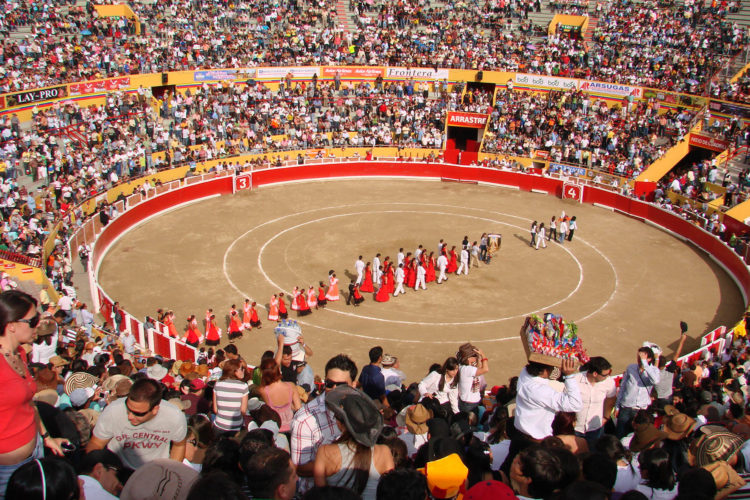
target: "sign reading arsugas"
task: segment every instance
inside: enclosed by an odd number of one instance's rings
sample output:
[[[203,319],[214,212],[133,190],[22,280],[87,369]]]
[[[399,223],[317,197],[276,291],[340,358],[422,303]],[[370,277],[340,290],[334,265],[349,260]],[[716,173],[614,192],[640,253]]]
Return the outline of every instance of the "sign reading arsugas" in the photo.
[[[489,115],[477,113],[457,112],[449,112],[447,115],[448,126],[454,126],[474,128],[485,128]]]
[[[625,85],[606,83],[594,81],[580,81],[580,89],[587,92],[601,94],[624,97],[632,95],[637,98],[643,97],[642,87],[638,87]]]
[[[34,90],[12,94],[6,96],[6,103],[8,107],[16,106],[26,104],[42,101],[67,97],[67,86],[61,86],[57,87]]]

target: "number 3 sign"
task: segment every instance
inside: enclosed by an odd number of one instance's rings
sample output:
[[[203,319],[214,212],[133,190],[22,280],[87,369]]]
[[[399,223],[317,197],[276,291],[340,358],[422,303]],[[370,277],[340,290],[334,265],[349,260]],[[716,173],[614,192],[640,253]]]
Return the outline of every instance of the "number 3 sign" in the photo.
[[[565,199],[573,199],[577,200],[582,203],[583,199],[583,186],[578,184],[570,183],[565,183],[563,187],[562,198]]]
[[[234,180],[234,193],[241,190],[252,189],[252,174],[244,174],[246,175],[237,176]]]

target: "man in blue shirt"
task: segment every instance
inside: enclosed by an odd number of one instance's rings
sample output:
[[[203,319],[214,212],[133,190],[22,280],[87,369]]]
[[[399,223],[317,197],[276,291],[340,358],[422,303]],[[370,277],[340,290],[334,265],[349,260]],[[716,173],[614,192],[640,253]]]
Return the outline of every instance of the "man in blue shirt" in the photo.
[[[660,373],[652,349],[648,347],[641,347],[638,351],[637,363],[632,364],[627,367],[621,382],[616,405],[618,409],[616,433],[620,439],[631,431],[630,422],[639,409],[647,409],[651,404],[651,391],[660,380]]]
[[[359,380],[359,384],[362,390],[370,397],[374,400],[381,400],[385,395],[385,382],[380,365],[383,354],[383,347],[377,346],[370,349],[369,354],[370,364],[363,368]]]

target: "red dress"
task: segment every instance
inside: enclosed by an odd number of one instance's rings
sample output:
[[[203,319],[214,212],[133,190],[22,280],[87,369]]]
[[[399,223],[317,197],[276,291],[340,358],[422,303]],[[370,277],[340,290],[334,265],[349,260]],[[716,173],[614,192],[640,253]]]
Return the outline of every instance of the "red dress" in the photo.
[[[337,301],[340,299],[339,294],[338,285],[339,279],[332,275],[329,278],[329,288],[326,297],[328,301]]]
[[[411,262],[409,275],[405,285],[409,288],[413,288],[416,286],[417,274],[417,267],[416,259],[413,259]]]
[[[374,292],[374,288],[372,279],[372,275],[369,264],[364,271],[364,278],[360,288],[361,291],[370,293]]]
[[[385,288],[389,294],[393,294],[395,290],[394,275],[394,271],[393,267],[389,265],[388,269],[384,276],[384,287],[380,288]]]
[[[207,329],[206,340],[206,345],[218,345],[220,338],[220,333],[214,322],[209,321]]]
[[[303,293],[297,295],[296,301],[298,314],[300,316],[304,316],[311,313],[310,307],[308,306],[307,301]]]
[[[446,268],[446,273],[455,273],[458,268],[457,261],[457,255],[455,251],[451,250],[449,253],[449,262]]]
[[[320,307],[325,307],[327,303],[325,288],[321,285],[318,289],[318,295],[317,300],[319,308]]]
[[[412,271],[413,271],[411,265],[412,260],[410,259],[405,259],[403,263],[404,277],[404,285],[408,287],[408,282],[409,282]]]
[[[436,280],[435,264],[435,260],[433,256],[429,261],[426,267],[426,271],[425,282],[427,283],[432,282]]]
[[[251,306],[250,313],[250,323],[253,327],[260,328],[261,326],[261,322],[258,315],[256,308],[253,306]]]
[[[383,284],[375,295],[374,300],[380,302],[385,302],[389,300],[391,294],[388,290],[387,275],[384,274],[383,279]]]
[[[276,297],[272,297],[269,303],[268,320],[271,321],[279,321],[279,301]]]
[[[164,324],[166,325],[168,329],[168,333],[171,338],[178,338],[178,334],[176,326],[174,324],[173,319],[169,314],[164,320]]]
[[[288,314],[284,298],[279,296],[278,305],[279,319],[286,319],[288,316]]]
[[[365,300],[360,293],[359,287],[355,285],[353,289],[353,299],[355,306],[360,304],[361,303]]]

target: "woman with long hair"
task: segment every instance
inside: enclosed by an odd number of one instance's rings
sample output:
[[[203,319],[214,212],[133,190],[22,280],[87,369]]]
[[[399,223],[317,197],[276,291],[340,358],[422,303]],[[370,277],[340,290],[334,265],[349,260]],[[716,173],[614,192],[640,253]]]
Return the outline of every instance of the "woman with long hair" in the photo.
[[[434,256],[434,252],[430,252],[429,256],[426,261],[426,269],[425,282],[428,283],[436,281],[436,270],[435,272],[436,264],[436,260]]]
[[[326,394],[326,408],[334,414],[341,436],[332,444],[319,446],[314,465],[314,480],[316,486],[343,486],[352,490],[364,500],[375,500],[378,482],[381,476],[394,468],[393,457],[387,445],[377,445],[377,440],[383,429],[383,417],[373,402],[365,393],[348,386],[341,386]]]
[[[273,294],[269,302],[268,316],[267,317],[269,321],[273,321],[275,322],[279,320],[279,300],[276,294]]]
[[[201,335],[199,330],[197,321],[195,315],[190,315],[187,319],[186,333],[182,340],[187,344],[197,348],[201,340]]]
[[[594,443],[594,450],[606,455],[617,464],[617,477],[612,491],[617,495],[621,495],[626,492],[637,488],[641,481],[641,476],[638,468],[633,465],[633,453],[623,445],[621,441],[611,434],[604,434]]]
[[[418,385],[420,400],[427,398],[434,398],[450,413],[454,414],[459,412],[458,403],[458,375],[459,367],[458,360],[454,357],[448,357],[438,371],[431,371]]]
[[[213,410],[216,415],[214,424],[219,431],[227,433],[235,433],[242,427],[247,409],[249,392],[247,383],[243,382],[245,371],[244,367],[239,359],[230,359],[223,363],[221,377],[214,387],[213,396]]]
[[[37,390],[35,381],[28,369],[26,352],[21,345],[31,343],[36,335],[36,329],[40,320],[36,299],[24,292],[13,290],[0,293],[0,377],[0,385],[3,389],[3,396],[0,400],[0,497],[4,496],[6,487],[11,476],[15,470],[34,459],[43,458],[45,446],[58,456],[63,456],[62,444],[68,440],[51,437],[38,414],[33,398]]]
[[[481,394],[480,390],[482,381],[480,377],[489,371],[488,358],[484,355],[482,351],[468,342],[460,347],[456,357],[459,363],[458,382],[458,394],[459,400],[458,407],[461,412],[470,413],[475,411],[481,402]]]
[[[458,268],[458,259],[455,244],[448,254],[449,261],[446,270],[447,274],[455,273]]]
[[[261,396],[266,404],[278,413],[281,419],[281,424],[279,428],[281,432],[291,432],[291,422],[294,414],[302,405],[298,391],[293,383],[281,381],[281,369],[274,358],[267,358],[262,361],[260,366],[261,372]]]
[[[368,261],[363,272],[363,281],[360,287],[360,291],[363,292],[370,293],[374,292],[374,287],[372,277],[371,267],[371,263]]]
[[[221,331],[216,324],[216,318],[214,314],[211,314],[208,320],[206,327],[206,334],[205,341],[206,345],[210,346],[214,346],[218,345],[221,337]]]

